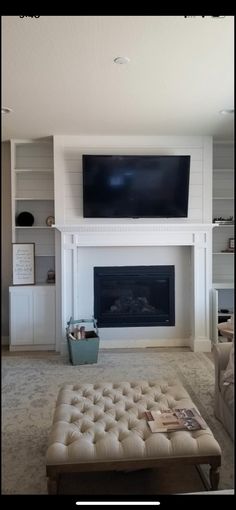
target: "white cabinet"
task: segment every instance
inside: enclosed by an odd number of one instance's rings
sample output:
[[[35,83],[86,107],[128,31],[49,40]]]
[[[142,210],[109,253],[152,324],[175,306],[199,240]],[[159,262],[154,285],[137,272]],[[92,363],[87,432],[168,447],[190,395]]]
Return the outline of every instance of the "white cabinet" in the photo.
[[[28,286],[10,287],[10,350],[17,350],[17,347],[23,348],[40,349],[40,348],[55,349],[55,285],[39,286]]]
[[[12,202],[12,243],[35,243],[35,262],[36,284],[46,283],[47,278],[47,274],[49,270],[55,270],[55,232],[53,227],[47,225],[47,217],[54,217],[54,180],[53,157],[53,147],[52,138],[42,141],[11,140],[11,180]],[[19,224],[19,215],[23,212],[27,212],[33,215],[34,222],[32,226]]]
[[[25,287],[20,287],[18,288],[10,288],[10,345],[29,345],[33,343],[33,309],[32,294],[32,290]]]

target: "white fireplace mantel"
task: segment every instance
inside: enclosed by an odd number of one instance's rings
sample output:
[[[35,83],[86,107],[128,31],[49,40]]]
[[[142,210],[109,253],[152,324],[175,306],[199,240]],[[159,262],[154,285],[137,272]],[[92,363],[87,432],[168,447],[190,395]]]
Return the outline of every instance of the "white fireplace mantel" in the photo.
[[[213,223],[175,223],[161,222],[155,223],[147,221],[132,220],[127,222],[119,221],[110,223],[102,222],[85,222],[75,225],[53,225],[61,233],[62,275],[61,273],[62,335],[64,339],[65,323],[72,314],[77,319],[80,315],[78,308],[78,292],[83,292],[83,288],[78,290],[79,258],[79,250],[84,247],[124,247],[191,246],[191,271],[192,275],[191,296],[191,335],[189,339],[189,345],[193,351],[203,351],[207,352],[211,350],[211,342],[209,336],[209,311],[211,280],[211,248]],[[59,351],[63,349],[58,346]]]
[[[69,226],[67,225],[55,225],[55,228],[63,234],[64,242],[68,243],[72,243],[76,246],[168,246],[194,245],[199,242],[202,236],[212,232],[213,224],[192,223],[145,223],[114,223],[110,224],[104,223],[88,223]],[[204,236],[204,243],[206,241]]]

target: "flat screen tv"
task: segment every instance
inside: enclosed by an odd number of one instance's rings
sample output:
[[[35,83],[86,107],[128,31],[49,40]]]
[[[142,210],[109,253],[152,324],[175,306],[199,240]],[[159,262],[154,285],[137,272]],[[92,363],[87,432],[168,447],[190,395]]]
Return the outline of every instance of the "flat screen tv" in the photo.
[[[190,157],[185,155],[149,156],[144,155],[140,156],[100,155],[89,155],[85,154],[82,159],[83,165],[83,217],[88,218],[172,218],[187,217],[188,212]]]

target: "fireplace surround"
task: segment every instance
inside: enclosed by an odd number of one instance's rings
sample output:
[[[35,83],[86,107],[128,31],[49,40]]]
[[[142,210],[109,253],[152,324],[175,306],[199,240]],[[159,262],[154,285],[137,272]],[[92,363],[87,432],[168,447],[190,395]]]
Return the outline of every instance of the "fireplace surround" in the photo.
[[[56,225],[57,231],[57,238],[60,245],[61,255],[61,263],[58,269],[61,273],[60,301],[57,307],[60,307],[61,323],[57,341],[57,349],[62,352],[66,347],[64,334],[66,321],[72,316],[79,317],[87,311],[92,315],[94,307],[84,305],[84,297],[87,284],[92,288],[92,274],[87,274],[89,282],[81,277],[81,264],[84,248],[89,251],[103,248],[103,264],[92,264],[95,266],[102,265],[107,266],[112,264],[110,260],[110,250],[115,251],[119,260],[119,250],[128,250],[131,259],[136,252],[145,247],[145,250],[166,248],[166,254],[174,247],[181,249],[188,247],[190,254],[189,270],[190,274],[190,281],[186,285],[186,291],[190,293],[185,314],[190,322],[190,330],[188,338],[174,338],[169,335],[169,331],[175,328],[161,327],[155,327],[156,335],[148,337],[152,328],[135,328],[129,327],[129,338],[122,342],[118,333],[126,328],[101,328],[100,335],[100,346],[105,348],[118,347],[183,346],[188,346],[194,351],[210,352],[211,348],[211,341],[209,335],[209,314],[211,278],[211,254],[212,224],[192,223],[169,223],[165,222],[155,223],[134,220],[126,223],[113,223],[105,222],[93,223],[84,221],[77,225]],[[139,329],[144,335],[137,342],[136,333]],[[183,298],[183,288],[181,293],[178,292],[178,302]],[[175,318],[177,327],[180,319],[178,313]],[[165,265],[165,258],[159,263]],[[86,264],[86,256],[84,256],[84,264]],[[123,263],[120,265],[132,265]],[[181,321],[185,321],[182,316]]]

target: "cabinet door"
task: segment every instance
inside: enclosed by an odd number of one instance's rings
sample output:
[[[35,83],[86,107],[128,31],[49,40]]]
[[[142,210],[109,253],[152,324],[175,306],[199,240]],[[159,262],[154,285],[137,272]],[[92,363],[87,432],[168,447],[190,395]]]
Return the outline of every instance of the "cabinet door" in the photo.
[[[34,330],[34,344],[38,344],[42,345],[49,344],[55,344],[55,287],[51,286],[53,287],[37,288],[34,289],[33,306]]]
[[[32,295],[32,290],[28,289],[14,289],[10,291],[10,345],[26,345],[33,344],[33,318]]]

